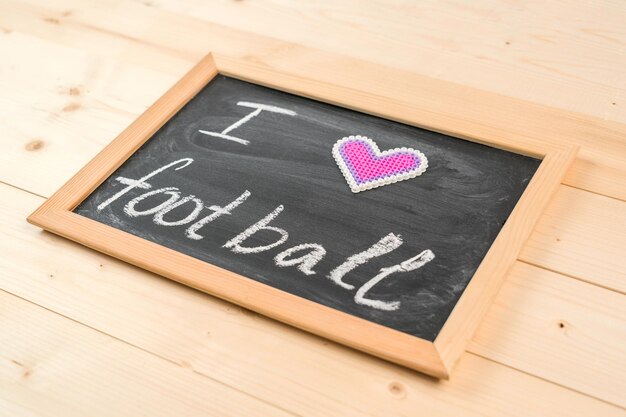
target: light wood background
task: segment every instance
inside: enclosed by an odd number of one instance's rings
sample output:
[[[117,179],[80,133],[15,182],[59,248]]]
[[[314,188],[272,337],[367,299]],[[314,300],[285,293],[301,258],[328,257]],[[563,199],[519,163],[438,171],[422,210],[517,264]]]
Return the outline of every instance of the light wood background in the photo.
[[[626,5],[623,1],[455,0],[390,1],[184,0],[0,0],[0,416],[493,416],[625,416],[626,394],[626,134]],[[24,219],[210,50],[248,60],[321,65],[307,50],[356,59],[411,74],[419,74],[562,110],[563,120],[553,127],[558,141],[561,123],[588,132],[576,163],[537,226],[450,380],[441,382],[310,335],[112,259],[28,225]]]

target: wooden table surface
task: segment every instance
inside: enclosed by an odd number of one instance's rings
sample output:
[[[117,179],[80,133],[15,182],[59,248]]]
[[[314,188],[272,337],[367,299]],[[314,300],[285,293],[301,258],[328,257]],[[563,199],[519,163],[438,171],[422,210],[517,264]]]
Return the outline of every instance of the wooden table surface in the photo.
[[[624,416],[626,403],[626,71],[626,2],[555,0],[408,1],[318,0],[314,1],[260,0],[221,1],[183,0],[0,0],[0,416],[264,416]],[[549,107],[564,116],[545,128],[558,137],[560,124],[573,123],[587,132],[579,156],[506,279],[505,284],[449,381],[438,381],[286,326],[31,227],[24,219],[209,51],[257,62],[271,62],[280,65],[325,65],[318,56],[349,58],[406,74],[418,74]]]

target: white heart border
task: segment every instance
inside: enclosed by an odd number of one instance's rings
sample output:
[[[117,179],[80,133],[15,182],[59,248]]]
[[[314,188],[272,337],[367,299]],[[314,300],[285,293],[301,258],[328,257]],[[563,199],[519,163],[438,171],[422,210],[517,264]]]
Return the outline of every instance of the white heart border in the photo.
[[[420,175],[425,172],[428,167],[428,160],[422,152],[414,149],[405,147],[392,149],[381,152],[375,142],[371,139],[367,137],[359,135],[351,135],[341,139],[334,144],[332,150],[333,157],[341,171],[352,192],[356,193],[398,182],[410,179]],[[377,157],[384,157],[399,152],[407,152],[415,154],[421,161],[420,165],[409,172],[393,175],[389,177],[379,179],[361,184],[357,184],[346,163],[343,159],[340,152],[340,148],[343,143],[356,140],[360,140],[368,143]]]

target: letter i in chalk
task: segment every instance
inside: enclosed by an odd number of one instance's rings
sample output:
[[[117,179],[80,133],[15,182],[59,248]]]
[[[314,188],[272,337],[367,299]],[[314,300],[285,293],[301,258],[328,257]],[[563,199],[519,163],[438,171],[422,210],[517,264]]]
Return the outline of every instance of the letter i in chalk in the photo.
[[[357,135],[343,138],[334,144],[332,151],[335,160],[352,191],[356,193],[374,188],[409,179],[420,175],[428,168],[428,161],[425,155],[419,151],[405,147],[393,149],[381,152],[374,141],[364,136]]]

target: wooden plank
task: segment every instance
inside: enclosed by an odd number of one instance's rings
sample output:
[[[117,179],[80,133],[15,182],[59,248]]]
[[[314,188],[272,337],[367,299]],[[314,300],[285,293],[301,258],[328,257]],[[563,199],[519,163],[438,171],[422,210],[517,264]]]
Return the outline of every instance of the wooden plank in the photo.
[[[4,289],[175,362],[185,363],[196,371],[301,415],[412,415],[419,409],[430,415],[587,415],[591,412],[619,415],[619,409],[525,373],[525,366],[520,372],[470,354],[463,355],[451,381],[442,383],[294,329],[135,268],[63,239],[38,230],[24,222],[25,216],[42,202],[40,198],[7,186],[0,186],[2,198],[8,205],[0,207],[1,225],[7,238],[0,241],[0,250],[6,255],[0,259],[0,269],[6,277],[1,284]],[[561,353],[542,340],[534,340],[536,348],[550,352],[546,360]],[[515,322],[509,326],[514,333]],[[531,366],[541,367],[541,362]]]
[[[615,51],[626,44],[623,23],[626,19],[626,8],[623,2],[612,2],[526,1],[517,8],[499,0],[486,0],[470,5],[456,2],[424,1],[413,4],[398,0],[394,1],[325,0],[305,3],[276,0],[207,3],[200,0],[134,0],[158,9],[182,14],[216,24],[225,24],[231,28],[284,40],[334,53],[420,73],[424,75],[506,95],[616,121],[626,122],[626,86],[620,69],[626,64],[625,57]],[[334,36],[319,36],[330,33]]]
[[[621,201],[563,186],[559,191],[538,222],[533,233],[522,250],[519,258],[524,261],[575,277],[582,280],[625,293],[626,289],[626,257],[623,252],[626,247],[626,203]]]
[[[285,417],[293,415],[194,372],[183,364],[176,364],[134,347],[0,290],[0,326],[4,340],[0,345],[0,398],[21,414],[22,408],[41,416],[153,416],[247,416],[256,415]]]
[[[161,93],[157,87],[152,93],[143,88],[136,88],[138,77],[153,86],[162,85],[165,89],[177,80],[174,76],[131,65],[121,65],[115,61],[94,59],[82,51],[14,32],[7,37],[0,35],[0,51],[13,58],[0,79],[0,88],[3,92],[0,102],[0,110],[4,114],[12,114],[0,126],[0,135],[4,138],[2,151],[0,155],[0,179],[38,194],[47,195],[60,186],[120,132]],[[35,56],[48,57],[45,71],[40,71],[29,61]],[[34,165],[43,170],[47,175],[31,175]],[[54,57],[47,55],[53,50]]]
[[[626,356],[626,347],[622,342],[626,337],[626,305],[622,294],[594,286],[539,268],[518,261],[510,272],[492,307],[472,341],[469,350],[475,353],[489,358],[616,404],[626,407],[626,400],[623,395],[626,390],[626,364],[623,360]]]
[[[62,44],[72,46],[87,51],[91,49],[93,51],[86,54],[91,72],[88,71],[84,74],[89,74],[96,73],[95,82],[90,87],[91,90],[95,85],[105,91],[116,85],[114,81],[114,71],[120,71],[117,75],[129,74],[135,82],[143,77],[142,65],[149,69],[159,71],[158,67],[162,66],[164,75],[173,74],[172,81],[162,87],[159,91],[153,90],[139,90],[132,83],[128,83],[128,88],[115,98],[108,100],[114,105],[109,109],[105,108],[108,106],[101,106],[106,110],[120,111],[117,107],[118,101],[123,103],[131,92],[137,92],[136,97],[140,99],[142,95],[154,92],[158,95],[164,91],[169,85],[191,65],[193,60],[203,54],[204,50],[191,51],[185,48],[182,41],[177,36],[175,31],[185,29],[188,27],[183,22],[180,26],[174,23],[180,21],[189,23],[193,26],[194,19],[179,18],[166,13],[159,13],[157,18],[150,18],[145,25],[138,25],[138,32],[144,31],[149,38],[154,32],[172,30],[167,35],[178,41],[181,48],[175,48],[167,47],[167,52],[161,52],[166,48],[158,43],[151,44],[140,37],[134,38],[125,34],[121,36],[114,31],[106,33],[107,29],[93,28],[87,28],[79,22],[72,26],[67,25],[63,23],[68,18],[64,14],[73,11],[69,8],[64,10],[49,10],[44,6],[35,6],[32,10],[32,15],[29,15],[32,21],[27,21],[23,19],[15,19],[14,11],[18,10],[22,11],[23,4],[17,3],[10,3],[9,7],[3,7],[3,13],[0,13],[0,40],[5,36],[10,37],[21,36],[20,30],[13,29],[25,23],[26,29],[23,31],[31,34],[35,34],[43,39],[48,38],[54,40],[48,44],[53,48],[49,51],[45,51],[44,57],[48,56],[53,57],[57,46]],[[481,362],[476,362],[480,365],[473,367],[465,365],[468,361],[464,360],[459,368],[465,370],[463,374],[469,376],[466,386],[468,395],[461,398],[457,395],[448,394],[448,390],[451,390],[453,394],[457,393],[457,383],[453,384],[452,390],[443,385],[436,389],[428,390],[423,388],[423,386],[418,384],[414,390],[418,390],[418,396],[423,390],[427,395],[420,398],[422,402],[421,404],[413,398],[413,390],[408,391],[411,398],[410,403],[411,409],[406,409],[406,415],[414,415],[415,410],[426,411],[426,415],[431,409],[438,410],[440,415],[449,415],[444,412],[455,412],[444,405],[438,405],[442,402],[453,401],[460,407],[467,407],[465,414],[470,414],[473,412],[476,414],[483,414],[506,415],[515,414],[519,415],[536,414],[540,415],[543,414],[558,415],[567,414],[573,407],[578,407],[584,411],[579,411],[578,414],[590,414],[595,411],[599,415],[619,415],[614,409],[608,409],[596,408],[590,412],[589,409],[596,407],[585,402],[581,403],[577,395],[573,397],[560,395],[561,391],[557,390],[555,396],[555,391],[548,389],[539,393],[534,400],[533,395],[538,393],[532,389],[527,389],[523,382],[526,381],[531,381],[531,388],[534,387],[533,379],[527,379],[514,378],[508,381],[506,377],[511,375],[507,373],[501,373],[501,367],[495,367],[495,372],[490,368],[484,367]],[[119,281],[112,282],[111,276],[101,274],[98,272],[93,273],[93,271],[97,271],[100,266],[96,263],[99,259],[97,254],[92,254],[92,258],[87,258],[80,255],[80,260],[89,266],[86,268],[72,268],[66,269],[61,262],[51,263],[49,259],[54,259],[56,246],[54,240],[51,240],[47,255],[42,252],[38,252],[39,265],[32,268],[31,273],[26,273],[20,277],[26,276],[44,279],[43,273],[53,269],[59,269],[64,280],[69,281],[66,287],[66,291],[62,291],[63,295],[58,298],[73,302],[70,298],[78,293],[86,293],[104,291],[110,293],[105,296],[99,293],[98,297],[109,297],[107,302],[99,303],[95,303],[94,306],[90,306],[85,303],[81,304],[81,308],[86,310],[91,309],[93,315],[104,314],[100,309],[105,309],[114,304],[113,295],[120,296],[128,302],[132,302],[136,301],[137,293],[130,297],[126,295],[126,290],[132,292],[133,288],[125,287],[125,291],[119,291],[109,290],[109,286],[102,282],[96,285],[93,282],[94,275],[99,278],[95,280],[107,281],[112,287],[122,286]],[[579,187],[591,189],[597,192],[604,192],[619,198],[623,198],[623,194],[619,192],[619,187],[615,193],[615,185],[625,184],[622,172],[623,166],[623,151],[616,147],[611,151],[601,150],[595,155],[589,157],[590,153],[594,152],[595,146],[599,146],[604,147],[605,144],[602,139],[595,143],[597,137],[597,127],[591,126],[589,130],[583,127],[582,131],[586,132],[589,139],[585,146],[589,146],[583,151],[588,153],[584,161],[579,161],[578,165],[568,179],[569,183]],[[36,145],[36,137],[32,138],[21,135],[20,131],[26,131],[30,123],[41,118],[53,119],[60,125],[65,125],[65,129],[69,127],[76,128],[75,133],[76,137],[74,142],[69,144],[68,149],[78,149],[87,146],[93,146],[87,142],[91,141],[91,136],[86,140],[80,141],[81,129],[83,135],[93,135],[93,132],[86,128],[90,124],[75,124],[62,113],[59,117],[53,112],[46,111],[42,112],[40,109],[44,108],[48,99],[34,100],[25,100],[26,105],[28,105],[28,111],[17,113],[13,112],[14,107],[6,100],[4,94],[0,99],[0,106],[2,106],[3,113],[12,115],[10,121],[12,126],[17,126],[16,130],[7,135],[3,132],[2,137],[7,138],[18,138],[20,146],[26,146],[30,144],[34,150],[53,149],[57,150],[64,145],[60,138],[67,134],[67,130],[59,129],[59,142],[54,141],[46,148],[41,148]],[[580,97],[583,99],[571,101],[580,104],[585,101],[589,101],[589,107],[593,109],[605,109],[604,100],[613,98],[611,92],[616,90],[612,88],[610,92],[606,90],[591,92],[581,85],[577,88],[573,88],[569,83],[563,83],[564,87],[558,92],[553,89],[548,91],[544,88],[538,88],[536,84],[531,85],[520,83],[530,94],[536,95],[537,101],[544,102],[553,98],[561,103],[571,100],[572,97]],[[218,25],[201,25],[203,29],[198,31],[195,26],[189,31],[193,33],[209,33],[202,31],[211,29],[211,33],[207,36],[198,36],[199,40],[194,44],[194,48],[203,43],[213,41],[210,39],[204,39],[215,35],[216,43],[226,39],[232,43],[234,38],[238,42],[243,42],[237,32],[229,33]],[[575,76],[584,75],[583,72],[590,74],[595,70],[593,66],[587,64],[591,61],[585,60],[579,65],[570,65],[566,66],[562,64],[552,62],[544,62],[541,64],[553,64],[550,70],[556,74],[559,71],[573,71],[569,74]],[[493,77],[493,72],[486,71],[495,64],[490,61],[480,72],[486,75],[484,79],[497,85],[515,84],[510,82],[509,75],[511,71],[517,71],[513,68],[513,64],[507,68],[503,73],[503,77]],[[62,157],[61,159],[51,158],[52,161],[55,161],[57,170],[65,170],[69,173],[64,177],[60,176],[59,185],[88,160],[88,157],[82,157],[81,161],[76,163],[76,166],[67,167],[63,165],[67,159],[71,157],[68,153],[58,152]],[[25,171],[21,178],[28,180],[37,177],[41,178],[55,175],[55,170],[43,171],[44,175],[35,176],[32,172],[37,172],[39,168],[37,167],[40,157],[38,156],[32,159],[32,163],[23,163],[24,168],[32,171],[30,174]],[[606,31],[601,28],[595,29],[591,26],[590,30],[596,38],[610,39],[611,44],[620,43],[619,36],[624,32],[618,29]],[[542,26],[542,30],[549,28],[555,28],[552,39],[556,36],[570,37],[572,33],[566,33],[552,23],[562,20],[562,8],[551,9],[559,12],[552,18],[547,20],[545,25]],[[506,396],[502,394],[502,387],[510,385],[508,384],[518,384],[519,391],[525,394],[530,394],[526,400],[521,400],[513,393],[512,397],[513,401],[506,402]],[[126,21],[122,22],[122,11],[119,16],[114,16],[114,27],[123,23],[133,27],[136,22],[144,22],[141,17],[146,15],[141,10],[141,12],[125,16]],[[138,293],[144,292],[153,298],[152,303],[157,302],[166,304],[173,301],[170,297],[163,298],[160,291],[150,292],[147,285],[134,287],[134,290]],[[488,382],[494,381],[500,385],[493,387],[493,391],[498,395],[489,402],[480,398],[483,396],[491,396],[490,390],[486,389],[482,386],[478,389],[474,386],[477,379],[479,381],[488,375]],[[277,47],[273,49],[265,49],[265,45],[259,44],[261,51],[259,56],[256,57],[260,59],[269,56],[275,59],[283,54],[289,55],[289,50],[285,49],[284,51]],[[162,331],[161,342],[167,344],[167,347],[173,352],[180,352],[181,345],[171,340],[171,334],[178,334],[178,330],[173,327],[170,327],[171,332],[169,336]],[[112,69],[109,78],[112,82],[106,84],[98,81],[100,74],[93,70],[102,66]],[[119,273],[124,280],[131,281],[135,279],[135,271],[131,268],[124,268],[117,271],[113,265],[114,273]],[[211,310],[204,310],[201,308],[190,307],[181,300],[179,304],[174,303],[181,309],[187,310],[190,308],[198,313],[197,317],[201,319],[201,313],[209,314]],[[69,249],[62,244],[60,244],[63,254],[62,260],[82,252],[74,249]],[[188,346],[186,340],[183,344],[183,353],[188,356],[191,356],[195,364],[195,354],[198,350]],[[433,64],[428,67],[441,72],[445,72],[450,66],[438,65],[439,60],[435,59],[428,62]],[[595,13],[600,13],[605,10],[605,6],[599,7],[595,4],[587,10],[584,17],[591,16]],[[171,317],[178,317],[176,309],[164,309],[171,314],[164,313],[158,317],[163,321]],[[585,56],[584,50],[571,45],[569,47],[559,44],[558,48],[562,50],[574,51],[579,51],[581,57]],[[24,410],[27,406],[13,406],[11,403],[6,409],[0,399],[0,409],[12,411],[15,409],[20,411]],[[89,114],[95,123],[108,117],[101,111],[95,115]],[[139,71],[136,76],[131,73],[124,70],[129,67],[128,63],[131,63],[131,67],[138,64]],[[187,335],[192,335],[200,328],[191,326],[182,330]],[[502,329],[507,328],[514,333],[517,327],[502,320]],[[26,85],[37,79],[37,76],[33,77],[28,77],[28,83],[21,82],[19,88],[28,91]],[[240,329],[240,334],[250,334],[252,327],[238,326],[235,329]],[[376,22],[387,19],[387,15],[383,14],[381,9],[376,12]],[[593,77],[593,80],[586,84],[597,84],[598,80],[604,81],[608,73],[604,72],[602,77]],[[549,364],[535,363],[535,355],[530,355],[533,359],[533,366],[535,365],[539,368],[550,368]],[[37,291],[36,287],[33,291],[36,296],[45,298],[45,294],[36,295],[45,291],[43,284]],[[557,75],[549,81],[551,85],[556,85],[561,83],[561,77]],[[615,46],[609,47],[609,45],[597,43],[594,47],[610,49],[613,54]],[[394,393],[400,393],[405,392],[396,385],[392,385],[390,391]],[[486,19],[481,19],[481,25],[490,21],[489,17],[495,15],[489,15],[489,11],[484,10]],[[373,377],[362,373],[358,373],[357,376],[371,382]],[[3,69],[3,77],[7,74],[6,69],[14,64],[5,62],[1,68]],[[346,376],[337,374],[336,379],[346,381],[349,386],[350,382]],[[122,125],[115,133],[120,130],[134,118],[130,115]],[[516,28],[515,22],[511,22],[514,24],[506,24],[507,32]],[[115,135],[113,134],[106,137],[102,134],[102,145]],[[321,32],[326,34],[331,32],[332,28],[328,29],[326,25],[322,24],[323,31]],[[295,363],[292,358],[284,364],[279,364],[279,368]],[[327,39],[338,45],[331,36],[318,37],[324,41]],[[581,72],[573,73],[578,69],[572,70],[572,66],[579,68],[583,66],[586,68]],[[278,341],[271,345],[277,349],[284,347]],[[485,410],[481,410],[475,403],[477,400],[474,396],[479,398],[479,404],[485,407]],[[340,387],[340,390],[357,389],[360,387],[357,380],[356,388]],[[527,289],[522,289],[520,299],[523,302]],[[388,397],[386,401],[387,407],[387,415],[393,406],[388,404],[389,400]],[[8,167],[15,168],[15,159],[12,158]],[[388,389],[384,382],[376,386],[382,389]],[[482,38],[474,44],[485,45],[484,40],[486,39]],[[612,17],[620,18],[620,13],[613,13],[608,14]],[[334,4],[332,7],[341,12],[341,5]],[[62,77],[63,73],[54,71],[54,77]],[[16,84],[20,78],[10,79],[10,84]],[[434,56],[441,55],[441,47],[437,45],[437,52]],[[49,183],[47,179],[43,179],[40,184],[44,186]],[[252,343],[252,338],[244,338],[244,343]],[[65,90],[67,95],[74,85],[70,85]],[[47,64],[57,61],[53,59],[48,59],[44,62]],[[615,116],[609,111],[606,116],[610,119]],[[542,346],[539,349],[551,352],[549,348]],[[30,94],[39,90],[42,86],[37,86],[37,89],[32,89]],[[72,103],[68,101],[58,108],[62,108]],[[562,408],[559,407],[563,401],[569,404]],[[364,30],[359,30],[361,36],[367,35]],[[9,146],[13,146],[12,143],[7,142],[3,150]],[[296,47],[291,53],[301,53]],[[187,318],[189,314],[196,314],[192,312],[187,312],[183,318]],[[308,355],[302,354],[301,356],[304,360],[308,359]],[[65,4],[71,5],[71,2],[63,2],[63,4],[59,3],[61,7]],[[256,2],[251,3],[245,2],[243,4],[253,4],[252,7],[256,7]],[[302,31],[303,26],[298,24],[297,27],[299,31]],[[614,108],[620,113],[619,100],[618,99],[618,106]],[[38,235],[43,239],[48,239],[45,234]],[[109,124],[105,122],[101,125],[106,129]],[[24,253],[21,259],[33,260],[33,257],[24,258]],[[354,365],[359,367],[363,361],[363,359]],[[97,298],[94,294],[91,294],[91,301]],[[552,299],[551,297],[546,297],[546,301],[550,303]],[[532,22],[536,22],[536,15],[533,14]],[[315,62],[315,58],[309,55],[311,62]],[[94,154],[99,149],[98,146],[94,146]],[[117,3],[110,2],[108,4],[116,7]],[[535,401],[546,403],[542,405],[535,404]],[[616,340],[611,335],[606,340]],[[366,50],[366,48],[357,49],[357,52]],[[27,49],[23,49],[22,53],[28,54]],[[517,319],[522,320],[517,314],[513,314]],[[254,321],[251,320],[242,322],[248,324]],[[141,110],[134,111],[133,115],[138,114]],[[312,401],[320,397],[309,396],[314,399],[308,401]],[[522,55],[530,50],[520,51]],[[459,61],[465,62],[465,58],[459,58]],[[520,363],[526,364],[526,360],[522,359]],[[591,375],[592,382],[595,381],[595,376]],[[571,405],[569,401],[574,397],[574,401]],[[34,67],[32,64],[27,63],[24,65]],[[372,366],[368,363],[368,369],[371,370]],[[42,129],[40,132],[46,133],[46,129]],[[50,187],[51,191],[59,187]],[[31,282],[29,278],[25,284],[29,284]],[[311,366],[317,366],[312,360]],[[578,384],[580,378],[574,378]],[[285,59],[291,59],[291,56],[286,56]],[[589,113],[594,111],[580,110]],[[177,358],[183,355],[172,355]],[[598,384],[597,387],[601,388],[603,384]],[[102,9],[104,13],[106,19],[106,10]],[[289,20],[295,21],[291,15]],[[14,266],[10,266],[10,270],[14,270]],[[581,348],[584,349],[585,344],[581,344]],[[550,360],[554,360],[554,356],[550,356]],[[205,365],[205,369],[213,370]],[[444,3],[451,6],[454,3]],[[90,96],[90,91],[84,96]],[[135,328],[137,332],[143,329]],[[570,352],[568,347],[567,352],[569,357]],[[476,371],[472,376],[471,370]],[[75,7],[80,10],[81,5]],[[7,89],[3,85],[3,92]],[[142,281],[143,274],[139,274]],[[540,16],[543,11],[541,11],[537,14]],[[571,14],[564,17],[566,20]],[[58,20],[59,24],[55,23],[55,19]],[[598,113],[599,118],[604,116]],[[70,79],[72,84],[75,79]],[[110,265],[106,262],[107,269]],[[492,407],[491,412],[487,407]],[[620,2],[614,2],[615,6]],[[499,39],[496,35],[493,39]],[[393,42],[387,42],[387,46]],[[87,278],[89,274],[93,278]],[[256,363],[250,366],[258,366]],[[347,368],[339,368],[344,371]],[[197,304],[191,303],[192,307]],[[369,394],[366,390],[364,395]],[[478,12],[481,8],[477,6]],[[3,269],[3,278],[5,270],[7,269]],[[100,312],[95,314],[94,310]],[[580,5],[573,5],[574,8]],[[324,349],[331,349],[329,346]],[[573,6],[568,4],[568,8]],[[119,10],[124,10],[121,6]],[[395,23],[393,27],[398,27]],[[523,75],[518,72],[518,76]],[[613,305],[610,301],[608,305]],[[591,356],[595,353],[591,351]],[[498,379],[494,375],[500,376]],[[550,405],[554,403],[554,408]],[[382,407],[377,409],[382,411]],[[356,15],[355,19],[360,18]],[[346,53],[345,50],[340,53]],[[435,76],[441,76],[436,73]],[[589,385],[595,385],[590,382]],[[76,111],[73,116],[77,115]],[[97,322],[96,319],[91,321]],[[218,368],[223,365],[219,364]],[[275,380],[269,379],[270,382]],[[313,20],[309,18],[309,22]],[[533,28],[539,27],[535,25]],[[230,43],[226,46],[230,47]],[[348,48],[352,50],[356,48]],[[386,74],[383,70],[382,74]],[[552,81],[560,81],[557,83]],[[603,91],[607,91],[606,95]],[[314,355],[314,359],[318,357]],[[299,369],[296,365],[295,369]],[[576,372],[575,368],[572,372]],[[26,415],[26,411],[22,412]],[[367,42],[362,43],[367,45]],[[463,65],[458,66],[463,68]],[[440,75],[445,77],[445,74]],[[152,84],[157,86],[157,83]],[[32,97],[37,97],[33,94]],[[42,169],[46,166],[41,166]],[[583,287],[588,289],[588,286]],[[497,332],[495,337],[498,337]],[[214,5],[211,7],[218,7]],[[618,66],[613,68],[620,68]],[[581,122],[588,122],[585,120]],[[564,305],[559,303],[560,306]],[[19,246],[24,248],[25,246]],[[290,340],[288,336],[287,340]],[[567,136],[562,137],[567,138]],[[592,175],[587,174],[592,173]],[[58,295],[53,296],[58,297]]]
[[[579,157],[565,179],[566,184],[626,200],[626,156],[625,125],[533,104],[430,78],[413,73],[258,36],[183,16],[174,15],[135,4],[117,4],[116,0],[104,0],[117,7],[113,13],[109,8],[92,7],[89,2],[51,1],[39,6],[1,0],[11,7],[12,16],[8,17],[0,16],[0,24],[86,50],[96,61],[100,50],[109,48],[111,44],[119,48],[119,54],[125,57],[133,51],[135,62],[141,55],[139,46],[144,45],[149,59],[154,57],[156,44],[165,57],[180,59],[182,55],[191,61],[196,61],[208,51],[216,51],[243,62],[252,62],[292,73],[294,77],[310,77],[337,84],[343,88],[364,92],[363,98],[366,102],[369,97],[393,97],[428,126],[446,126],[459,119],[467,121],[467,128],[507,130],[512,137],[528,137],[560,143],[576,143],[582,145]],[[73,32],[87,35],[93,42],[89,46],[65,34]],[[373,75],[385,82],[371,83]],[[177,32],[171,33],[164,28],[175,28]],[[380,110],[394,113],[393,107]],[[110,50],[103,55],[111,56]]]
[[[56,46],[64,46],[79,50],[88,51],[96,45],[103,46],[98,49],[97,55],[102,65],[107,61],[123,62],[150,70],[155,72],[178,76],[192,65],[188,52],[183,49],[171,50],[164,54],[164,48],[156,44],[142,42],[132,38],[108,34],[89,27],[69,27],[65,25],[61,25],[61,21],[74,13],[70,7],[80,5],[69,1],[57,4],[58,7],[68,6],[60,12],[46,8],[44,4],[30,4],[23,2],[19,4],[3,0],[0,3],[3,13],[1,17],[0,34],[10,39],[15,35],[26,34],[45,40],[53,41]],[[122,100],[135,96],[134,91],[140,94],[138,90],[124,90],[125,94],[118,98]],[[100,72],[98,68],[93,68],[87,75]],[[104,67],[104,73],[109,73],[108,67]],[[114,2],[110,4],[111,8],[115,6]],[[102,39],[106,39],[106,44],[102,43]],[[123,78],[124,73],[118,74]]]
[[[38,413],[33,410],[29,409],[27,404],[23,405],[17,404],[6,399],[0,396],[0,410],[3,410],[8,416],[23,417],[39,417],[43,415]]]

